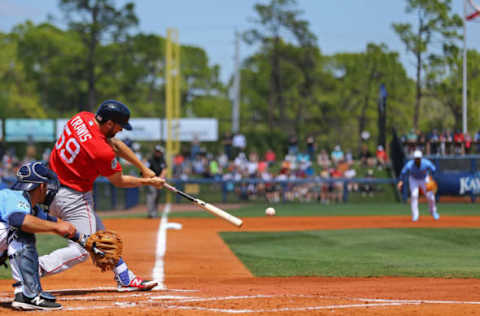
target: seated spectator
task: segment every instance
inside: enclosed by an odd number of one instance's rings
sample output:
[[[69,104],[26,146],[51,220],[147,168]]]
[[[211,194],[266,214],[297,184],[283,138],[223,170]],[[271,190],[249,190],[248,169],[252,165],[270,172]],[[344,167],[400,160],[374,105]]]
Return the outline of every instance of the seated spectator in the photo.
[[[461,129],[457,129],[454,134],[453,136],[454,148],[454,154],[457,155],[462,155],[464,152],[464,147],[463,149],[464,143],[464,134],[459,130]]]
[[[322,182],[321,184],[320,195],[320,200],[322,204],[329,204],[330,202],[330,194],[332,190],[333,187],[331,183],[326,182]],[[323,179],[328,179],[330,178],[330,174],[327,169],[323,169],[320,173],[320,178]]]
[[[386,153],[382,145],[380,145],[377,147],[376,156],[377,162],[377,166],[381,169],[385,168],[388,158]]]
[[[362,166],[365,167],[371,167],[375,164],[375,159],[372,154],[369,150],[367,144],[365,143],[363,143],[361,148],[360,157],[360,161]],[[372,164],[373,161],[373,165]]]
[[[446,155],[453,154],[454,151],[453,146],[454,143],[453,138],[453,133],[448,129],[444,131],[445,147],[445,153]]]
[[[349,165],[349,167],[344,173],[344,177],[348,179],[354,179],[357,174],[356,170],[353,167],[353,165]],[[353,192],[359,191],[358,190],[358,183],[356,182],[348,182],[347,187],[348,191]]]
[[[364,196],[364,197],[368,195],[368,196],[373,197],[374,193],[374,185],[371,183],[363,183],[361,186],[362,196]],[[374,174],[372,169],[369,169],[365,178],[370,179],[375,179]]]
[[[232,145],[234,152],[234,156],[238,156],[239,153],[245,151],[247,144],[246,138],[243,134],[239,133],[238,133],[236,134],[235,134],[232,140]]]
[[[215,159],[211,159],[209,163],[209,175],[215,180],[220,180],[221,178],[221,174],[220,169],[218,163]]]
[[[334,149],[331,154],[331,158],[334,165],[336,165],[339,161],[344,159],[344,154],[342,150],[341,149],[340,145],[336,145],[334,148]]]
[[[298,140],[296,135],[291,135],[288,141],[288,154],[296,155],[296,154],[298,150]]]
[[[414,128],[413,127],[407,135],[406,134],[406,139],[408,151],[407,152],[408,154],[413,153],[413,152],[416,148],[417,144],[417,133],[416,133]]]
[[[318,155],[317,158],[317,163],[322,169],[326,169],[330,168],[331,164],[331,162],[329,157],[325,149],[322,149]]]
[[[275,163],[276,159],[276,156],[274,151],[270,149],[269,148],[265,154],[265,160],[268,164],[270,166]]]
[[[314,161],[315,151],[315,139],[313,135],[309,135],[306,140],[307,148],[307,152],[309,156],[311,161]]]
[[[332,185],[332,201],[340,203],[343,199],[343,187],[344,189],[343,181],[335,181]],[[342,178],[343,174],[339,168],[338,167],[336,168],[332,168],[330,172],[330,177],[333,178]]]
[[[173,176],[176,177],[180,177],[180,176],[183,172],[183,165],[185,160],[184,156],[180,153],[176,155],[175,156],[173,160]]]
[[[426,137],[424,133],[422,131],[418,130],[417,133],[417,144],[416,149],[420,150],[423,152],[425,152],[426,142]]]
[[[432,155],[436,155],[440,153],[440,136],[437,129],[433,129],[433,131],[428,135],[427,140],[427,152]]]
[[[472,138],[468,132],[464,135],[464,152],[465,154],[469,154],[471,153],[472,145]]]
[[[347,150],[345,156],[345,162],[346,160],[347,164],[352,165],[354,162],[353,155],[351,151],[352,150]]]

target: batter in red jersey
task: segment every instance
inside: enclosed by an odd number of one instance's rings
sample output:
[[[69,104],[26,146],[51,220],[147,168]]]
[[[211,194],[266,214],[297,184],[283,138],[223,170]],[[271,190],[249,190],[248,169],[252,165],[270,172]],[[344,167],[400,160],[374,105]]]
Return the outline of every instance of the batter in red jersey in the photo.
[[[109,100],[102,103],[95,115],[89,112],[81,112],[72,117],[66,124],[62,133],[57,141],[50,157],[50,168],[56,172],[62,186],[56,196],[50,208],[51,212],[58,217],[73,224],[79,232],[90,235],[96,231],[105,229],[101,220],[94,211],[94,207],[92,191],[94,181],[100,175],[106,177],[114,186],[122,188],[129,188],[149,185],[161,188],[164,182],[163,178],[155,177],[155,173],[144,165],[130,149],[121,141],[115,138],[115,134],[123,129],[132,130],[129,123],[130,111],[124,104],[114,100]],[[40,258],[41,275],[44,276],[58,273],[86,260],[89,256],[87,251],[74,242],[70,242],[67,247],[62,248]],[[119,291],[149,290],[156,286],[157,282],[144,280],[138,277],[129,269],[121,258],[114,271]],[[122,169],[116,157],[117,155],[127,160],[140,170],[143,178],[123,174]]]

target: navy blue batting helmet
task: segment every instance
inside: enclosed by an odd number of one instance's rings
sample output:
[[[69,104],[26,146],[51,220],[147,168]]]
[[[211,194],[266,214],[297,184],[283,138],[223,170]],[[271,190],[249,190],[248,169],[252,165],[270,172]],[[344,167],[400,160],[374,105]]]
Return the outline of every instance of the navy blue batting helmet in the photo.
[[[117,123],[127,130],[132,130],[132,126],[129,124],[130,112],[127,106],[120,102],[115,100],[107,100],[102,103],[99,107],[96,113],[96,119],[101,123],[111,120],[116,123]]]
[[[17,181],[12,187],[13,190],[18,190],[29,191],[33,190],[38,187],[42,183],[47,183],[47,192],[45,200],[42,204],[46,205],[47,211],[49,206],[53,200],[60,187],[60,184],[56,174],[51,170],[43,163],[38,161],[34,161],[25,164],[20,167],[16,175]]]

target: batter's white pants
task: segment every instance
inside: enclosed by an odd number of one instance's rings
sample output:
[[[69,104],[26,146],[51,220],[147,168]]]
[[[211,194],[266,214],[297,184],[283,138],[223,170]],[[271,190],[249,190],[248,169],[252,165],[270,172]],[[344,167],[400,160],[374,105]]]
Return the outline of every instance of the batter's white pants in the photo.
[[[412,220],[417,222],[419,215],[418,201],[419,195],[419,188],[422,188],[422,190],[425,194],[428,201],[429,206],[429,210],[433,217],[437,216],[437,211],[435,199],[434,192],[430,191],[427,192],[426,187],[427,178],[421,179],[416,179],[412,177],[409,177],[409,184],[411,195],[411,204]]]
[[[50,211],[51,215],[55,216],[71,223],[75,226],[78,232],[90,235],[98,230],[105,229],[99,217],[95,214],[93,206],[94,205],[92,192],[83,193],[65,187],[61,187],[50,207]],[[86,260],[89,256],[88,252],[75,242],[69,241],[67,246],[56,250],[46,255],[41,256],[39,260],[41,271],[41,276],[56,274],[68,269]]]

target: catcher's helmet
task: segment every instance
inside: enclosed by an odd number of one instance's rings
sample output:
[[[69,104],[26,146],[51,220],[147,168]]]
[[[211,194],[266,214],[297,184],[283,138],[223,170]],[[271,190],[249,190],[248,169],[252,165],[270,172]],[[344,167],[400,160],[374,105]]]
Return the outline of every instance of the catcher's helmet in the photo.
[[[128,130],[132,130],[132,128],[128,121],[130,117],[130,112],[127,106],[118,101],[112,100],[107,100],[102,103],[99,107],[96,113],[96,119],[101,123],[111,120],[116,123],[120,124],[124,129]]]
[[[48,208],[49,204],[50,205],[59,189],[60,185],[59,181],[56,174],[51,170],[43,163],[38,161],[34,161],[25,164],[21,166],[17,172],[16,176],[17,180],[16,181],[11,188],[15,190],[31,191],[38,187],[42,183],[47,183],[47,194],[45,200],[42,204],[44,204]]]

